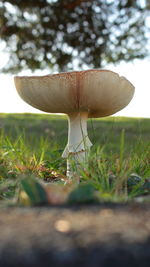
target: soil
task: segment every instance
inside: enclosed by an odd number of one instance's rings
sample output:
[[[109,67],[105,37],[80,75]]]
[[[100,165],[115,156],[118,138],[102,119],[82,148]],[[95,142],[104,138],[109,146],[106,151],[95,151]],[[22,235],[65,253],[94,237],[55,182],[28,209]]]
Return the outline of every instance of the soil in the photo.
[[[4,208],[0,210],[0,267],[14,267],[18,266],[25,267],[49,267],[53,266],[78,267],[131,267],[150,267],[150,204],[137,204],[135,203],[126,205],[110,204],[89,205],[75,206],[59,206],[28,208]]]

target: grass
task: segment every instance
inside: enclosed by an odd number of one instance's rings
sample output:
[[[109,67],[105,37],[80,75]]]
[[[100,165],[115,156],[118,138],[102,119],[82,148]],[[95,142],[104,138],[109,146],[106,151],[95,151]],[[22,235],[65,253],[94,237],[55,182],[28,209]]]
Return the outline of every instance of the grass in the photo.
[[[89,158],[89,163],[87,168],[81,173],[82,181],[80,185],[76,188],[71,196],[71,201],[78,202],[87,200],[85,196],[90,195],[90,193],[85,194],[85,192],[91,192],[99,201],[127,201],[139,196],[150,196],[150,136],[149,132],[150,126],[150,119],[110,117],[103,119],[89,120],[88,125],[89,136],[93,144]],[[60,183],[60,176],[65,178],[66,166],[66,161],[60,157],[67,142],[67,121],[66,116],[23,114],[0,114],[0,203],[7,203],[8,200],[12,200],[18,193],[20,189],[22,179],[28,177],[36,177],[42,180],[56,183]]]

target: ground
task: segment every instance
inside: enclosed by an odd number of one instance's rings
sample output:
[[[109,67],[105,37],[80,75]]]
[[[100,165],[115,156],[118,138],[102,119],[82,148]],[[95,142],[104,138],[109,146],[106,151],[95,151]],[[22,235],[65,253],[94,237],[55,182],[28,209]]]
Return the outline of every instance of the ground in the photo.
[[[68,206],[57,206],[30,208],[1,208],[0,213],[0,267],[12,267],[16,266],[27,267],[34,266],[38,267],[63,266],[94,267],[98,266],[103,267],[131,267],[138,266],[146,267],[150,266],[150,213],[149,204],[143,204],[134,203],[130,204],[107,204]]]
[[[49,206],[25,208],[13,203],[8,207],[7,203],[17,197],[20,189],[20,181],[25,178],[36,177],[48,182],[54,172],[64,174],[66,169],[66,163],[60,158],[67,141],[67,120],[63,116],[24,114],[0,114],[0,128],[1,132],[0,139],[0,267],[76,267],[150,267],[150,213],[149,204],[150,148],[149,137],[150,119],[111,118],[94,120],[89,120],[88,125],[89,136],[93,144],[94,161],[90,162],[89,176],[99,189],[101,202],[108,195],[111,203],[115,199],[111,196],[113,179],[118,177],[115,189],[120,196],[122,184],[122,196],[126,198],[129,190],[128,204],[116,204],[112,203],[104,204],[95,204],[59,206]],[[141,193],[141,185],[132,189],[127,187],[129,177],[131,185],[131,178],[140,179],[148,184]],[[137,202],[137,198],[144,199],[143,205]],[[110,188],[104,183],[110,179]]]

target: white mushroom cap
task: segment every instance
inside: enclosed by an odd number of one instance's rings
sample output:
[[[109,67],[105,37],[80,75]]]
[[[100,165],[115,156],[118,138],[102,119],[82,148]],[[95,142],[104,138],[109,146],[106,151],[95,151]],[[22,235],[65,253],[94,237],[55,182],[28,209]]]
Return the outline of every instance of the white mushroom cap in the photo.
[[[88,117],[101,117],[111,115],[115,113],[125,107],[131,100],[133,96],[134,92],[134,86],[125,78],[120,76],[116,73],[111,71],[105,70],[96,70],[92,69],[87,71],[69,72],[63,73],[44,76],[29,76],[15,77],[15,85],[18,92],[22,99],[34,107],[43,111],[53,113],[65,113],[67,114],[77,112],[88,112]]]

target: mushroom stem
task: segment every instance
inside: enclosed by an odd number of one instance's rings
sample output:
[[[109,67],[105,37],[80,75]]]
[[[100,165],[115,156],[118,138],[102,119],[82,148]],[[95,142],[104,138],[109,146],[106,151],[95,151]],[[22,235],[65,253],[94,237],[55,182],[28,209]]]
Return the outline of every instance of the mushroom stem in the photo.
[[[87,128],[87,124],[88,112],[80,112],[78,113],[74,113],[68,114],[68,127],[69,125],[68,134],[68,142],[66,147],[62,155],[63,158],[67,158],[67,177],[71,179],[78,175],[79,178],[79,173],[82,167],[87,161],[88,154],[89,150],[92,145],[88,137]]]

